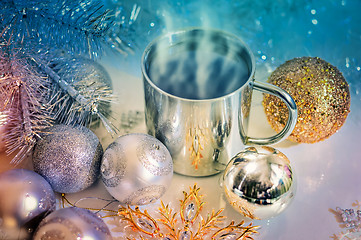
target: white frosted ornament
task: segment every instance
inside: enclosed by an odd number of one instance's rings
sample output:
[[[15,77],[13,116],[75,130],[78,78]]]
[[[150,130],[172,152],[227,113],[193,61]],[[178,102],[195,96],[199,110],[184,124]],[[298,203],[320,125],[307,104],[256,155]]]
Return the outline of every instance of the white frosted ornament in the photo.
[[[173,175],[173,164],[171,156],[167,148],[157,139],[149,135],[140,134],[130,134],[119,137],[112,143],[108,147],[104,153],[101,165],[101,172],[102,180],[108,192],[116,199],[123,204],[134,205],[143,205],[148,204],[160,198],[167,190],[171,182]]]

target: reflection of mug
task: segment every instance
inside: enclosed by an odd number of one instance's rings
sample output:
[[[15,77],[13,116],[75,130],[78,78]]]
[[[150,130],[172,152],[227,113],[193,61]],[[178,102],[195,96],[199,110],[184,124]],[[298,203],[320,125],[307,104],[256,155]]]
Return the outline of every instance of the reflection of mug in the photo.
[[[283,90],[273,85],[254,81],[255,66],[254,57],[248,47],[238,38],[222,31],[205,29],[191,29],[168,34],[155,40],[146,48],[142,58],[142,72],[144,81],[146,122],[148,133],[156,137],[166,145],[172,155],[174,166],[174,171],[180,174],[191,176],[208,176],[222,171],[230,158],[226,153],[231,144],[241,144],[229,141],[230,136],[234,130],[240,134],[243,144],[256,144],[263,145],[276,143],[287,137],[292,131],[296,123],[297,117],[297,110],[296,105],[290,95]],[[279,133],[269,138],[252,138],[247,135],[248,123],[253,89],[279,96],[287,105],[290,113],[286,127]]]

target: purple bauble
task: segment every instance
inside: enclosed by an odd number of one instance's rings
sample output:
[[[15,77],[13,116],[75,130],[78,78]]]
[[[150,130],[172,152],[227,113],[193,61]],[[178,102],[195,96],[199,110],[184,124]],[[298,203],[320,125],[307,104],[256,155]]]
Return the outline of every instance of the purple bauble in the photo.
[[[107,226],[102,219],[92,212],[86,209],[74,207],[64,208],[55,211],[42,220],[39,226],[34,235],[34,240],[51,239],[57,239],[76,240],[80,239],[105,240],[111,240],[112,238],[109,230]]]
[[[49,183],[42,177],[38,174],[32,171],[24,169],[12,169],[0,174],[0,239],[17,239],[28,238],[44,216],[55,209],[55,204],[56,202],[54,193]]]

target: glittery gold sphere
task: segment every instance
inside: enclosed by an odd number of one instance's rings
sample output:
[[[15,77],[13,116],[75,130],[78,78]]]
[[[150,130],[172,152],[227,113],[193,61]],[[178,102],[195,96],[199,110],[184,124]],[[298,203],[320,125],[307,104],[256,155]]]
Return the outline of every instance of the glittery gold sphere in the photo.
[[[301,143],[314,143],[326,139],[339,130],[344,123],[350,110],[350,94],[348,84],[339,70],[334,66],[320,58],[316,57],[303,57],[301,58],[295,58],[286,62],[278,67],[270,76],[268,82],[280,87],[289,93],[295,101],[298,108],[298,118],[296,126],[294,130],[289,137],[289,140]],[[274,130],[279,131],[283,129],[288,119],[288,111],[286,105],[278,98],[271,95],[265,95],[263,101],[263,105],[269,122]]]

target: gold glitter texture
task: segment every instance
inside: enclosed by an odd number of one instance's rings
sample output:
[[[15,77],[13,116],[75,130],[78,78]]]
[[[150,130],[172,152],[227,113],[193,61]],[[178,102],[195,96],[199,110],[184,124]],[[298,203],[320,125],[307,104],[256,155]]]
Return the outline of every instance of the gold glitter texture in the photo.
[[[348,84],[339,70],[334,66],[320,58],[316,57],[303,57],[301,58],[295,58],[286,62],[278,67],[270,76],[268,82],[280,87],[289,93],[295,101],[298,108],[298,118],[296,126],[294,130],[289,137],[289,140],[301,143],[313,143],[324,140],[334,134],[344,123],[350,110],[350,94]],[[263,105],[269,122],[274,130],[279,131],[283,129],[288,119],[288,111],[286,105],[278,98],[271,95],[264,94]]]

